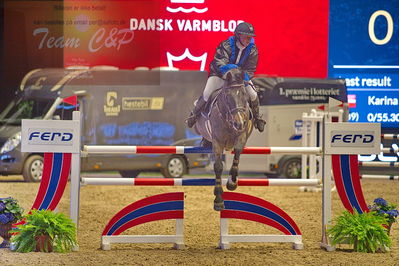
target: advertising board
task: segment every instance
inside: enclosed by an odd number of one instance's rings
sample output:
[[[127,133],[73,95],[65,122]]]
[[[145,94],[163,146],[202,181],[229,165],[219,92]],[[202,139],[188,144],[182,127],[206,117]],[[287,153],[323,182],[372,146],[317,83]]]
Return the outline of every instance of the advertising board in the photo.
[[[245,21],[253,24],[257,35],[255,40],[260,52],[258,69],[257,73],[291,77],[311,77],[326,78],[327,58],[328,1],[308,0],[305,5],[298,0],[265,1],[247,0],[244,5],[240,0],[225,1],[207,0],[170,0],[100,1],[66,0],[64,1],[5,1],[5,31],[7,35],[5,49],[13,54],[20,54],[25,51],[17,51],[18,47],[12,44],[24,41],[28,50],[26,54],[34,55],[36,59],[40,56],[41,60],[24,59],[29,61],[30,68],[50,66],[53,59],[46,54],[63,53],[64,66],[85,66],[110,65],[125,69],[131,69],[142,66],[151,68],[161,66],[171,66],[187,70],[207,70],[217,45],[223,40],[231,36],[238,22]]]
[[[79,153],[80,145],[80,136],[79,121],[68,121],[66,120],[62,121],[46,120],[24,119],[22,120],[21,143],[21,148],[22,152],[40,152],[63,153]]]
[[[376,154],[380,152],[380,141],[381,131],[380,124],[376,123],[357,123],[355,124],[342,122],[344,123],[325,123],[325,154]]]

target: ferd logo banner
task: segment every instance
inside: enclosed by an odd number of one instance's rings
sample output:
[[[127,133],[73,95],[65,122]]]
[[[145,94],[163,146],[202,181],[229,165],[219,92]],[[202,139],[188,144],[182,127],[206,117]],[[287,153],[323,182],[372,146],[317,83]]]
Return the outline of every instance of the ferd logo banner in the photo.
[[[376,154],[380,152],[380,143],[381,129],[380,124],[376,123],[326,123],[325,130],[326,131],[325,138],[325,150],[326,154]]]
[[[80,148],[80,139],[79,122],[70,120],[66,121],[42,120],[32,120],[24,119],[22,122],[22,144],[21,148],[22,152],[49,152],[72,153],[78,153]]]
[[[356,147],[360,146],[373,147],[374,143],[374,132],[372,131],[355,131],[357,132],[351,131],[332,131],[332,135],[331,144],[332,147],[346,147],[351,146]]]
[[[28,143],[32,145],[38,145],[42,144],[51,145],[58,145],[71,146],[73,143],[73,138],[76,137],[73,133],[73,130],[69,129],[49,129],[45,128],[41,129],[34,129],[30,128],[29,130],[28,128]]]

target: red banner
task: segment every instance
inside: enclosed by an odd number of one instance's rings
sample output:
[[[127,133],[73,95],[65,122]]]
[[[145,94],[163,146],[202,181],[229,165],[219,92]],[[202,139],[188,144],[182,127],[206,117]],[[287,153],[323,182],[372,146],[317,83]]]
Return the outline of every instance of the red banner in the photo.
[[[115,1],[80,1],[66,0],[62,2],[45,2],[46,6],[42,5],[42,11],[35,13],[41,18],[34,18],[34,12],[29,17],[26,38],[36,51],[52,53],[64,50],[64,66],[81,65],[89,66],[102,65],[110,65],[125,69],[133,69],[140,66],[145,66],[151,68],[159,66],[173,66],[182,69],[198,70],[203,69],[207,70],[219,42],[231,36],[238,22],[247,21],[254,25],[257,36],[255,40],[259,50],[259,61],[257,74],[304,77],[326,77],[327,67],[328,1],[310,0],[305,2],[297,0],[264,1],[252,0],[243,1],[233,0],[229,1],[207,0],[169,0]],[[55,19],[45,18],[53,12],[63,11],[63,17]],[[64,33],[54,30],[54,23],[62,23]]]

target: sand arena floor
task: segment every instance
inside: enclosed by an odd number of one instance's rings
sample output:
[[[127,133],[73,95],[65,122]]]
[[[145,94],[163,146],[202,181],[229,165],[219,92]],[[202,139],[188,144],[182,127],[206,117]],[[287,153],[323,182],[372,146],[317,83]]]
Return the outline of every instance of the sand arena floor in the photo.
[[[217,248],[219,236],[219,217],[217,212],[213,211],[213,191],[211,187],[167,187],[84,186],[81,190],[80,224],[78,233],[79,251],[65,254],[52,253],[48,254],[34,252],[25,254],[11,252],[7,250],[0,250],[0,265],[399,265],[399,223],[394,224],[391,232],[393,247],[389,253],[366,254],[351,252],[344,246],[333,252],[327,252],[319,248],[321,236],[321,193],[300,192],[297,187],[239,187],[237,192],[246,193],[266,199],[284,209],[296,222],[302,231],[304,250],[293,250],[290,243],[268,243],[264,244],[234,243],[230,250],[221,250]],[[143,197],[173,191],[185,191],[185,248],[181,250],[172,250],[172,244],[114,244],[111,251],[101,251],[100,246],[100,235],[109,219],[123,207]],[[30,208],[34,200],[39,184],[23,182],[20,176],[0,177],[0,197],[11,196],[17,198],[26,210]],[[362,180],[366,202],[370,205],[375,197],[382,197],[393,203],[399,204],[399,182],[386,180]],[[128,230],[128,234],[173,234],[174,222],[166,220],[144,224]],[[231,223],[231,233],[240,234],[274,234],[278,231],[258,223],[247,221],[235,220]],[[69,215],[69,184],[57,210]],[[338,215],[343,210],[337,194],[333,192],[333,216]]]

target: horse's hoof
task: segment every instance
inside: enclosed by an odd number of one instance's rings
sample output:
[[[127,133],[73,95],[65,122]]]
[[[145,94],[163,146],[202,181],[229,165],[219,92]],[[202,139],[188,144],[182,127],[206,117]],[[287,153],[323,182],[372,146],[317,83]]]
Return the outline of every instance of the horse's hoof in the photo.
[[[228,190],[232,191],[236,190],[237,186],[237,182],[227,182],[226,187]]]
[[[221,202],[214,202],[214,210],[216,211],[220,211],[224,210],[225,206],[224,207],[224,203],[223,201]]]
[[[235,190],[237,187],[237,180],[235,177],[235,181],[233,181],[232,176],[229,176],[226,186],[227,189],[231,191]]]

